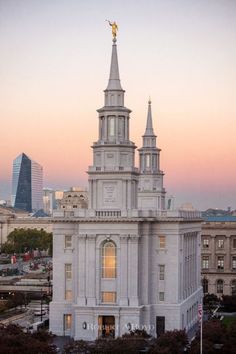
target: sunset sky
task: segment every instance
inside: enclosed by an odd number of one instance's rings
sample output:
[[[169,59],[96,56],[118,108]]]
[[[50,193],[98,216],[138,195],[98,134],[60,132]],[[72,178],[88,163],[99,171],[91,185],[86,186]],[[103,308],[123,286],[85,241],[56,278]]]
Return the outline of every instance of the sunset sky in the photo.
[[[140,147],[145,128],[148,97],[151,96],[155,132],[158,137],[157,143],[161,150],[161,167],[165,174],[165,187],[168,194],[176,197],[176,206],[188,201],[201,210],[210,207],[226,208],[230,206],[236,209],[236,0],[99,0],[0,0],[0,199],[10,199],[12,160],[23,151],[44,167],[44,186],[65,190],[71,186],[87,186],[87,166],[92,163],[91,143],[97,140],[98,121],[96,109],[103,107],[103,91],[106,87],[109,73],[112,40],[110,28],[105,19],[116,20],[119,27],[117,46],[122,87],[126,90],[125,105],[131,109],[131,139]]]

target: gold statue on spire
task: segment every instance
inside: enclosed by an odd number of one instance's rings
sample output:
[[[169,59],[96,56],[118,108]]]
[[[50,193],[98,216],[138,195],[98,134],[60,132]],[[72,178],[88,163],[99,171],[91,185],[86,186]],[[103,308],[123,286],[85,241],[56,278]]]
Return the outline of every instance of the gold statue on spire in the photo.
[[[112,33],[113,39],[115,39],[117,35],[118,27],[115,21],[114,22],[108,21],[110,20],[106,20],[112,28]]]

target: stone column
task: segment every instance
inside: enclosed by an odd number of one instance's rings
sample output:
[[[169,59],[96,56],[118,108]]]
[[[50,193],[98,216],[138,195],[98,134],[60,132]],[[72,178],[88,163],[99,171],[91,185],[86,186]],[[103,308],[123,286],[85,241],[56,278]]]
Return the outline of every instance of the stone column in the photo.
[[[120,238],[120,306],[127,306],[128,304],[128,235],[121,235]]]
[[[129,305],[132,306],[137,306],[139,305],[138,292],[138,248],[139,236],[137,235],[130,235],[128,243],[128,287]]]
[[[78,290],[77,292],[78,296],[77,301],[78,305],[83,306],[87,305],[86,304],[86,298],[85,294],[86,286],[86,279],[85,274],[86,268],[86,234],[80,234],[78,240],[78,254],[79,258],[78,267]]]
[[[95,243],[96,235],[94,234],[88,234],[86,238],[86,291],[87,305],[90,306],[94,306],[96,305],[95,284],[95,271],[96,267],[95,248]]]

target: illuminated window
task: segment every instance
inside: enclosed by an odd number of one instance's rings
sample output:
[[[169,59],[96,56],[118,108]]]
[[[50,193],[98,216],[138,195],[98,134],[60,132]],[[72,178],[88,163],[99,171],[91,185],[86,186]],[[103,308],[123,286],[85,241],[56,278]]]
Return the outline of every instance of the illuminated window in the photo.
[[[65,300],[70,301],[72,301],[72,290],[66,290],[65,293]]]
[[[209,257],[207,256],[203,256],[202,259],[202,269],[208,269],[209,267]]]
[[[159,301],[164,301],[164,292],[159,292]]]
[[[65,264],[65,279],[67,280],[71,280],[72,278],[72,265],[70,264]]]
[[[71,248],[72,246],[72,236],[66,235],[65,238],[65,248]]]
[[[166,246],[166,240],[165,236],[159,236],[159,248],[165,248]]]
[[[110,241],[106,242],[105,242],[102,248],[102,278],[116,278],[116,247],[114,243]]]
[[[217,262],[217,266],[218,270],[224,270],[224,257],[222,256],[218,256]]]
[[[115,303],[116,301],[116,292],[102,292],[102,302],[105,303]]]
[[[72,326],[72,315],[70,314],[64,314],[64,330],[66,331],[71,330]]]
[[[159,280],[164,280],[165,276],[165,265],[159,265]]]
[[[218,248],[224,248],[224,240],[223,239],[219,239],[218,242]]]
[[[216,292],[219,294],[223,294],[223,280],[217,280],[216,287]]]
[[[203,239],[203,248],[209,248],[209,239]]]

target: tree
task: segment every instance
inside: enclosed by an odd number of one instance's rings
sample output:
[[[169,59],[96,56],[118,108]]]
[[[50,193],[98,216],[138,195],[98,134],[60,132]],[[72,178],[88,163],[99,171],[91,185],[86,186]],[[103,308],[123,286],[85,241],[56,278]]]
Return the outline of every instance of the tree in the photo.
[[[43,250],[49,250],[49,254],[52,254],[52,233],[49,233],[42,229],[41,230],[33,229],[26,229],[20,228],[22,229],[17,229],[11,232],[7,237],[7,242],[3,246],[2,252],[10,253],[23,253],[27,251],[32,251],[36,249]]]
[[[33,354],[31,353],[38,354],[52,354],[56,353],[55,346],[51,345],[52,336],[44,332],[35,333],[35,334],[28,333],[24,333],[20,327],[13,324],[7,325],[9,326],[0,325],[0,350],[1,354]]]
[[[155,340],[149,352],[151,354],[179,354],[184,352],[184,348],[188,345],[188,338],[186,334],[185,330],[175,330],[171,331],[168,331],[161,335],[156,339]]]
[[[224,311],[229,312],[235,312],[236,310],[236,296],[222,295],[221,305],[223,306],[224,310]]]
[[[235,353],[236,335],[236,326],[232,324],[228,328],[219,320],[214,319],[203,323],[203,353],[212,354],[220,353],[225,354],[231,354]],[[190,352],[192,354],[199,354],[200,350],[200,332],[198,332],[195,338],[191,343]],[[216,348],[221,348],[219,349]]]

